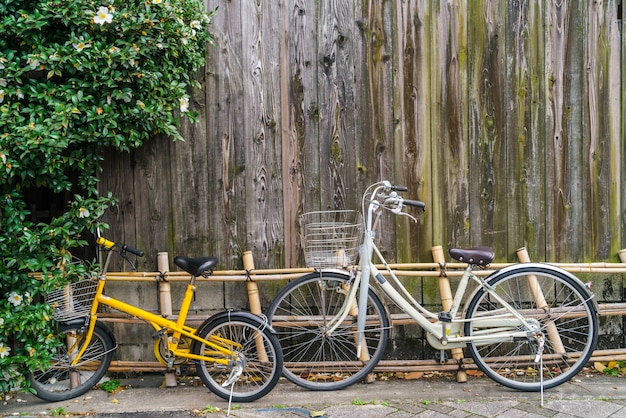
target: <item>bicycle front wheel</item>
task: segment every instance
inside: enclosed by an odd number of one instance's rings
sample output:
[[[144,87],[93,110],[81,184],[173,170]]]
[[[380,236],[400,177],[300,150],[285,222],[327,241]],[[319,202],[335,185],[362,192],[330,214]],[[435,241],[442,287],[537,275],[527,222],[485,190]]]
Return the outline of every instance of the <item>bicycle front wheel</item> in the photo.
[[[552,388],[569,380],[581,370],[588,361],[595,347],[598,336],[598,321],[592,296],[572,274],[548,265],[535,264],[530,266],[516,265],[495,273],[488,282],[504,302],[516,310],[532,328],[524,338],[498,338],[497,333],[505,334],[510,331],[517,331],[522,329],[519,323],[507,310],[504,305],[482,288],[475,295],[468,306],[464,331],[466,336],[487,337],[485,341],[468,343],[468,349],[477,366],[488,376],[504,386],[523,391],[540,391],[542,383],[545,389]]]
[[[86,338],[86,332],[84,327],[60,327],[60,334],[64,341],[53,358],[50,367],[43,369],[36,369],[29,374],[30,385],[36,396],[44,400],[53,402],[66,400],[80,396],[87,392],[101,380],[109,366],[116,346],[112,335],[108,329],[96,323],[92,338],[86,350],[75,366],[71,364],[75,356],[84,345]]]
[[[349,314],[333,333],[328,333],[331,321],[341,314],[341,309],[349,291],[350,276],[335,272],[323,271],[303,276],[285,286],[274,299],[268,309],[268,319],[277,333],[283,352],[285,364],[283,374],[290,381],[309,390],[339,390],[364,379],[374,368],[383,355],[386,346],[389,330],[389,320],[383,305],[377,295],[370,288],[366,310],[367,315],[361,353],[357,355],[357,308],[358,294]]]
[[[196,361],[196,367],[197,373],[207,388],[220,397],[227,400],[232,397],[232,401],[239,402],[251,402],[264,396],[272,390],[279,380],[283,364],[281,349],[277,339],[268,328],[264,328],[263,322],[250,314],[232,312],[206,321],[206,325],[201,326],[198,332],[198,336],[230,351],[230,354],[223,354],[208,344],[195,341],[191,347],[194,354],[227,360],[229,364],[220,364],[208,361]]]

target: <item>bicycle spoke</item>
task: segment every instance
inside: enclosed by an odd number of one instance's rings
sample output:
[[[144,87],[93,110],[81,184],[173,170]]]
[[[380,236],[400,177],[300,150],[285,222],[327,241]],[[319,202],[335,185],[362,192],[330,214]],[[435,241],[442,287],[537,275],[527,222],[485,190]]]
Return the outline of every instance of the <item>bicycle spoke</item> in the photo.
[[[541,381],[545,388],[553,387],[570,379],[582,368],[592,352],[597,338],[597,322],[594,309],[589,296],[579,282],[567,275],[546,267],[531,267],[521,266],[507,271],[494,279],[490,284],[500,298],[517,311],[535,330],[527,330],[527,338],[508,341],[495,341],[488,344],[469,344],[468,348],[477,365],[490,377],[502,384],[516,389],[539,391]],[[480,326],[481,321],[502,315],[503,308],[498,301],[485,291],[479,291],[468,307],[467,319],[475,318],[475,324],[471,321],[464,326],[466,335],[489,335],[489,328]],[[542,356],[543,369],[535,362],[539,347],[535,335],[545,335]],[[489,314],[497,312],[498,316]]]
[[[349,278],[345,275],[332,272],[323,272],[304,276],[286,286],[277,296],[268,309],[268,317],[277,333],[282,347],[285,360],[284,375],[291,381],[306,388],[314,390],[334,390],[343,388],[364,378],[371,370],[383,354],[388,332],[388,321],[383,307],[378,298],[372,294],[368,299],[368,316],[365,332],[364,347],[369,355],[369,361],[361,361],[356,356],[356,318],[349,315],[332,333],[328,334],[329,325],[340,312],[347,294]]]

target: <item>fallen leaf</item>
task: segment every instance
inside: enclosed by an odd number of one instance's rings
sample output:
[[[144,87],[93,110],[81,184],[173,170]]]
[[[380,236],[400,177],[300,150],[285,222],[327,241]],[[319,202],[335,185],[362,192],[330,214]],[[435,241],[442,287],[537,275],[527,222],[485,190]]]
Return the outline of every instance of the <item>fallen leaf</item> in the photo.
[[[321,411],[310,411],[310,416],[311,418],[322,417],[325,415],[325,411],[323,410]]]
[[[466,373],[471,376],[480,377],[484,376],[484,374],[482,371],[478,370],[474,370],[470,369],[472,370],[466,370]]]
[[[598,362],[594,362],[594,367],[597,371],[602,372],[606,369],[606,365],[604,363]]]
[[[111,402],[117,404],[119,403],[119,399],[118,401],[116,398],[113,398]]]

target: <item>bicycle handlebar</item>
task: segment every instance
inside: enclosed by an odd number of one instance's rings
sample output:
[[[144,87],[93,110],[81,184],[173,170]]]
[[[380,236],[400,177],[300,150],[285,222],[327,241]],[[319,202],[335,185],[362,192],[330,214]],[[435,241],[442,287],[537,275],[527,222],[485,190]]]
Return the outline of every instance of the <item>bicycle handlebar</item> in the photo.
[[[425,209],[426,207],[426,203],[421,201],[413,200],[403,199],[403,204],[410,206],[415,207],[422,209]]]
[[[103,237],[97,237],[96,244],[104,247],[108,249],[112,249],[114,247],[119,247],[122,252],[129,252],[137,256],[142,257],[144,256],[144,252],[142,251],[121,243],[116,243],[112,241],[108,240]]]
[[[362,202],[362,211],[364,216],[370,217],[376,212],[378,217],[382,212],[378,209],[383,209],[388,210],[397,215],[401,215],[408,216],[415,220],[412,215],[402,211],[402,207],[414,207],[425,211],[426,203],[418,200],[403,199],[397,192],[407,192],[409,187],[401,185],[395,185],[385,179],[369,186],[363,195]],[[371,224],[372,219],[368,219],[367,224]],[[366,210],[366,205],[369,208]]]

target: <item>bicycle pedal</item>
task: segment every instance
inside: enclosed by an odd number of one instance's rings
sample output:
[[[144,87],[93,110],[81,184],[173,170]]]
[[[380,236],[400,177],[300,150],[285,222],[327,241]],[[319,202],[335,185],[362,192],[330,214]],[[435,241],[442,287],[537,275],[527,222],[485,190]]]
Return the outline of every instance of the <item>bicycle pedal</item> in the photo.
[[[451,323],[453,318],[452,317],[451,313],[446,311],[441,311],[443,312],[439,312],[438,317],[439,320],[443,322],[450,323]]]

